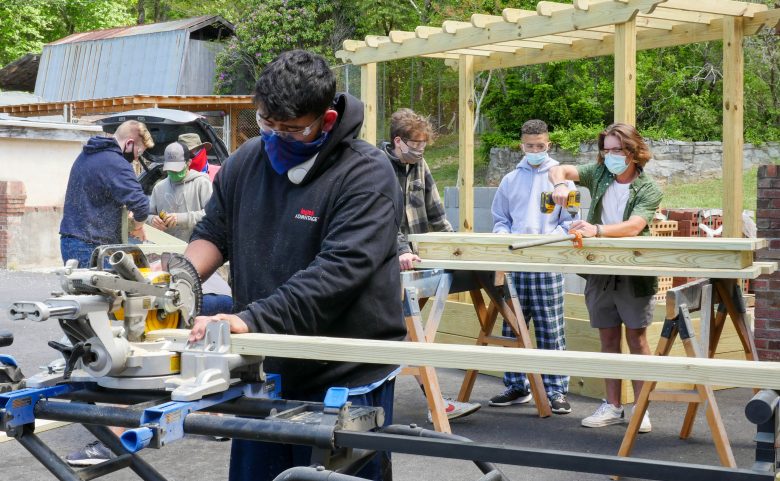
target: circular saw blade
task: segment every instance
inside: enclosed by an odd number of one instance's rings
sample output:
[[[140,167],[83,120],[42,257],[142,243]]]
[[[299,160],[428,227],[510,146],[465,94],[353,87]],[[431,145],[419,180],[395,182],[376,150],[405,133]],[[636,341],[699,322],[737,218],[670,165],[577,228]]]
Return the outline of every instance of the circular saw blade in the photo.
[[[178,298],[176,303],[180,310],[184,325],[190,327],[193,322],[195,317],[200,314],[203,299],[202,284],[196,269],[193,265],[187,258],[180,254],[174,253],[163,253],[161,257],[162,269],[171,275],[171,279],[169,288],[177,293]]]

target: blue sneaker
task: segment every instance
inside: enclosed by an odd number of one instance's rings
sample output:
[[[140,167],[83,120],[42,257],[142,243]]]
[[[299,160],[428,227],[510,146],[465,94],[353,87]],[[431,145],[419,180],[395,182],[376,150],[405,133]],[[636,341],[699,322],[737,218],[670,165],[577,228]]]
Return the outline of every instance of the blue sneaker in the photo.
[[[115,457],[115,455],[104,445],[99,441],[95,441],[88,444],[81,449],[66,456],[65,461],[71,466],[90,466],[99,464]]]

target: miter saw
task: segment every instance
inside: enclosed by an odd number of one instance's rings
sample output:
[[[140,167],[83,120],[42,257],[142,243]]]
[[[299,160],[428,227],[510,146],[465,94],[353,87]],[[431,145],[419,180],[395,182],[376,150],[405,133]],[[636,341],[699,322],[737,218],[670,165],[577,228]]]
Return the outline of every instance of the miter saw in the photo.
[[[27,379],[27,387],[47,387],[67,380],[97,382],[100,386],[117,389],[170,390],[172,400],[192,401],[227,389],[236,377],[249,381],[262,381],[262,357],[230,354],[230,335],[227,323],[209,323],[203,340],[192,344],[180,339],[145,339],[149,331],[170,328],[189,328],[200,311],[202,300],[201,282],[196,270],[183,255],[167,253],[161,255],[161,271],[152,270],[146,256],[136,245],[106,245],[94,250],[88,268],[78,268],[76,261],[68,261],[60,272],[63,291],[42,302],[17,301],[8,308],[11,319],[27,319],[40,322],[56,316],[66,337],[60,342],[49,341],[50,346],[61,352],[64,359],[49,365],[46,371]]]

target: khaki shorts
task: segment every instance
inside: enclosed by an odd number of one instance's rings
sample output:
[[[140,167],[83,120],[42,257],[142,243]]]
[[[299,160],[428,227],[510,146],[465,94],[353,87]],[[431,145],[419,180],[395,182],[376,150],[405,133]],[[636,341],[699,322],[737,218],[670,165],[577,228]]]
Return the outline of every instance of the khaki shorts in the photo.
[[[640,297],[635,297],[628,276],[588,275],[584,292],[586,304],[590,319],[590,325],[595,328],[605,328],[618,327],[622,322],[627,328],[636,329],[646,328],[653,320],[653,314],[655,303],[654,296]]]

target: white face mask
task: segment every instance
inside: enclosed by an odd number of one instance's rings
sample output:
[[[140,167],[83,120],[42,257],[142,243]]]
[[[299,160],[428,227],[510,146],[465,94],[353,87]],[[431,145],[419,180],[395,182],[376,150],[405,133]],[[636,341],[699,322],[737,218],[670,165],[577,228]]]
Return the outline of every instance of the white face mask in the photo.
[[[524,157],[531,166],[537,166],[544,162],[547,157],[547,150],[539,152],[529,152],[525,153]]]
[[[617,176],[625,172],[629,165],[626,162],[626,156],[617,155],[610,152],[606,154],[604,161],[606,167],[612,174]]]

